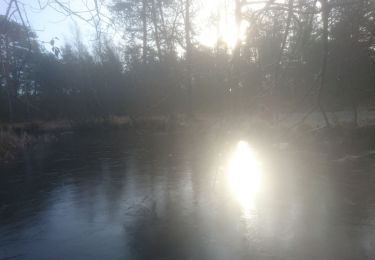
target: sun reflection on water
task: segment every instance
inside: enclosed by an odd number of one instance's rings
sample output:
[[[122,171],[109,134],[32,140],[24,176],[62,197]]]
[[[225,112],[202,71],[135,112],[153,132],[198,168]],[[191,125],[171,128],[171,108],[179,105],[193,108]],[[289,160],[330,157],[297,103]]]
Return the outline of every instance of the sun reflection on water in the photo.
[[[230,159],[228,164],[227,173],[228,183],[231,191],[241,206],[245,217],[249,217],[256,206],[255,199],[257,194],[261,187],[262,176],[260,164],[254,151],[249,145],[246,141],[240,141],[237,145],[233,155]]]

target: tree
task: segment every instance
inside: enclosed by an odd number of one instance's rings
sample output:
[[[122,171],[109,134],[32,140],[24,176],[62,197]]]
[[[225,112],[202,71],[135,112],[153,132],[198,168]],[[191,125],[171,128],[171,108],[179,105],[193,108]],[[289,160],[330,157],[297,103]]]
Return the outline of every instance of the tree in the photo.
[[[8,120],[13,120],[16,106],[17,106],[18,96],[22,93],[26,95],[34,91],[28,87],[32,87],[32,78],[30,78],[32,67],[28,62],[31,55],[39,52],[39,46],[36,40],[36,35],[29,28],[8,19],[7,16],[0,16],[0,55],[1,71],[0,80],[3,93],[6,93],[8,106],[7,108],[8,112]]]
[[[187,110],[188,108],[187,113],[191,116],[193,116],[193,105],[192,78],[192,53],[191,32],[190,11],[191,4],[190,6],[190,0],[185,0],[185,31],[186,53],[186,77],[187,99]]]
[[[143,63],[147,63],[148,45],[148,13],[149,9],[147,0],[128,0],[124,1],[118,0],[111,6],[111,10],[115,13],[117,17],[120,22],[120,26],[125,26],[126,33],[123,36],[128,38],[126,40],[134,44],[136,43],[139,38],[142,42],[142,59]]]

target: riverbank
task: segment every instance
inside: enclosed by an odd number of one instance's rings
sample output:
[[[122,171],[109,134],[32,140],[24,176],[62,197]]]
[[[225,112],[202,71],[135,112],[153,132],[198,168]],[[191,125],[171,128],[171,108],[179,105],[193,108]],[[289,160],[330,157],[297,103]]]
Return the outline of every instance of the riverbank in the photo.
[[[0,163],[14,160],[21,151],[27,149],[35,144],[48,143],[67,133],[84,133],[110,131],[133,131],[140,134],[147,132],[170,133],[189,130],[195,131],[202,131],[215,134],[219,139],[238,138],[250,138],[252,143],[258,143],[270,147],[276,145],[282,147],[293,147],[297,149],[324,151],[337,157],[360,153],[366,150],[375,150],[375,124],[364,125],[357,127],[350,124],[337,124],[331,127],[313,127],[308,124],[302,124],[292,128],[271,124],[265,121],[237,120],[202,118],[190,120],[183,116],[159,117],[143,117],[135,119],[128,117],[114,117],[78,120],[38,121],[7,124],[0,124]]]
[[[56,135],[51,133],[35,134],[29,133],[25,131],[21,132],[15,132],[11,130],[0,130],[0,163],[7,163],[12,161],[18,158],[18,156],[21,152],[25,151],[30,148],[37,144],[46,144],[51,142],[57,139]]]
[[[72,120],[59,120],[47,121],[37,120],[30,122],[20,122],[9,124],[0,124],[0,130],[14,132],[19,134],[20,133],[25,132],[29,134],[54,133],[59,133],[69,131],[92,131],[110,129],[164,129],[171,119],[166,117],[142,117],[135,119],[123,116],[125,117],[88,118],[90,119]]]
[[[0,162],[6,162],[14,159],[16,155],[17,152],[25,148],[30,143],[30,139],[29,135],[25,134],[21,136],[16,135],[14,132],[8,131],[0,131]]]
[[[185,123],[185,118],[181,116],[171,117],[140,117],[136,119],[128,117],[113,117],[78,120],[67,120],[45,121],[38,120],[30,122],[20,122],[9,124],[0,124],[0,163],[8,162],[14,160],[21,151],[27,149],[35,144],[43,143],[47,143],[57,139],[62,135],[69,133],[84,133],[110,131],[122,130],[127,131],[134,131],[138,133],[149,132],[166,132],[175,131],[179,128],[183,128]]]

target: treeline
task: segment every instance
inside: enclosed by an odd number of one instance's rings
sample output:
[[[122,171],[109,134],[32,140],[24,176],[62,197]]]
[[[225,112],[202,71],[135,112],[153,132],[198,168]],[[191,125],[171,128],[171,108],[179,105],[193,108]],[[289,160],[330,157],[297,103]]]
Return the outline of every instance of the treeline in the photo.
[[[115,27],[123,29],[122,42],[114,44],[102,32],[99,13],[95,16],[97,40],[89,51],[79,38],[75,42],[60,49],[55,46],[54,39],[48,45],[38,43],[37,37],[27,25],[17,22],[8,12],[0,18],[0,54],[1,60],[0,121],[61,118],[78,119],[116,115],[142,116],[147,115],[169,115],[173,113],[197,113],[220,114],[243,113],[250,114],[263,109],[286,113],[299,111],[352,109],[355,113],[360,106],[374,105],[375,88],[375,3],[370,0],[310,0],[264,1],[264,5],[254,8],[250,1],[228,0],[233,8],[233,16],[238,28],[245,26],[247,30],[242,34],[238,29],[235,48],[229,48],[224,39],[219,39],[214,47],[205,47],[198,40],[199,25],[194,11],[197,6],[193,0],[178,1],[170,0],[117,0],[106,3]],[[220,23],[220,17],[210,19],[214,25]],[[70,15],[77,15],[72,9]]]

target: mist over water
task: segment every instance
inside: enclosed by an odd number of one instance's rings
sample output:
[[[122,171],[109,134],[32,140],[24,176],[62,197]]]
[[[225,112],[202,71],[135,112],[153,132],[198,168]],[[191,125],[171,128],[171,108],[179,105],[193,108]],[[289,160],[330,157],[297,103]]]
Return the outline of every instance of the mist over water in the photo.
[[[366,160],[360,164],[344,165],[332,162],[323,154],[316,154],[290,149],[264,149],[251,144],[248,139],[244,149],[245,158],[249,144],[261,163],[261,187],[252,198],[252,205],[246,208],[241,197],[236,196],[228,182],[227,165],[240,140],[221,140],[209,134],[180,134],[176,135],[158,134],[140,136],[118,132],[107,134],[67,136],[56,144],[39,146],[31,153],[26,153],[20,162],[1,167],[0,179],[0,259],[11,257],[18,259],[247,259],[372,259],[375,255],[375,199],[373,187],[375,179],[370,170],[374,165],[373,160]],[[251,194],[239,186],[239,192],[248,199]],[[249,167],[246,162],[242,169]]]
[[[118,0],[0,0],[0,259],[57,259],[256,260],[288,259],[295,260],[342,260],[375,259],[375,29],[375,2],[371,0]],[[65,33],[72,34],[71,40],[64,38]]]

